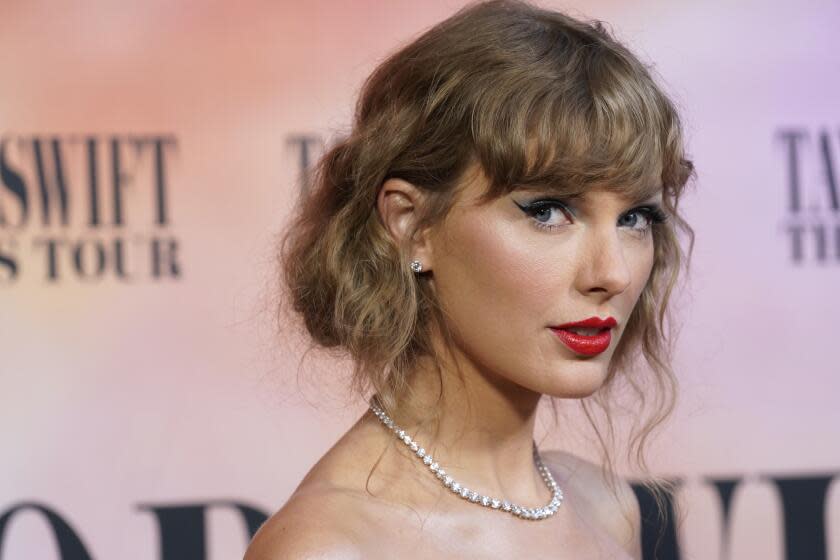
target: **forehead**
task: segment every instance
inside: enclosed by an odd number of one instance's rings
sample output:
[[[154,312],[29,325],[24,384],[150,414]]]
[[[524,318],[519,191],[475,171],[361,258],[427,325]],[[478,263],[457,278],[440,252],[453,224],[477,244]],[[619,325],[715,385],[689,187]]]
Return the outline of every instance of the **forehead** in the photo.
[[[645,181],[639,181],[632,184],[604,183],[594,183],[587,186],[572,188],[554,181],[546,181],[545,183],[514,185],[504,188],[494,187],[480,166],[472,165],[464,174],[459,182],[455,205],[470,206],[479,206],[500,201],[515,195],[553,197],[582,205],[602,203],[607,200],[613,200],[621,204],[637,204],[645,202],[657,202],[662,200],[664,191],[660,177],[652,177]]]
[[[650,201],[658,201],[662,199],[664,191],[660,183],[653,181],[645,185],[629,189],[620,187],[594,185],[590,188],[572,193],[564,193],[562,189],[551,186],[546,187],[529,185],[515,188],[510,193],[522,193],[530,195],[537,195],[556,196],[567,201],[573,201],[583,204],[612,199],[623,203],[634,204]]]

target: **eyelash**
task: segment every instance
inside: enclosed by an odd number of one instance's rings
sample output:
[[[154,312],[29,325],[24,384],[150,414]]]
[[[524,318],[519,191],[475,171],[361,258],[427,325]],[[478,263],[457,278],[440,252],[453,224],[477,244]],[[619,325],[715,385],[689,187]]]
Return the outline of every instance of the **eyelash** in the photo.
[[[651,230],[654,225],[661,224],[667,221],[668,215],[663,211],[659,205],[647,205],[634,208],[623,214],[622,217],[636,213],[643,214],[647,221],[648,225],[642,229],[638,229],[630,228],[642,233],[642,237],[645,237]],[[555,199],[540,199],[524,205],[516,205],[532,218],[538,213],[546,209],[558,208],[569,214],[573,214],[566,204],[559,200]],[[532,222],[537,229],[550,231],[568,224],[556,225],[547,225],[538,221],[534,218]]]

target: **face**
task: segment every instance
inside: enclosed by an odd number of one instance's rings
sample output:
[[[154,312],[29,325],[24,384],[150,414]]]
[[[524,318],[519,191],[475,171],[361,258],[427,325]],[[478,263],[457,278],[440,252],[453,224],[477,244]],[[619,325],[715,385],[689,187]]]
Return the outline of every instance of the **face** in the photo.
[[[466,184],[446,220],[431,232],[430,243],[433,260],[431,281],[455,332],[459,352],[481,373],[501,377],[533,391],[563,398],[580,398],[595,392],[606,379],[608,365],[630,315],[650,275],[654,257],[652,223],[662,215],[656,212],[661,204],[661,193],[648,200],[634,203],[608,191],[590,191],[577,200],[561,200],[546,190],[518,190],[480,207],[475,200],[486,190],[482,177],[478,174]],[[598,341],[591,337],[579,339],[550,328],[591,318],[614,318],[617,325]]]

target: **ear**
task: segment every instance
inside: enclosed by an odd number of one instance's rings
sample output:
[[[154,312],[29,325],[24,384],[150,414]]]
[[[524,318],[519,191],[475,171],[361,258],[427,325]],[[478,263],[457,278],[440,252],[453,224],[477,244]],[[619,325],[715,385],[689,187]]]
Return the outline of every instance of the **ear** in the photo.
[[[411,260],[419,260],[423,267],[423,271],[431,270],[433,266],[432,252],[427,231],[421,230],[416,232],[414,239],[408,239],[411,232],[419,218],[419,212],[426,198],[424,192],[409,182],[396,178],[390,178],[385,181],[380,189],[377,199],[377,208],[382,222],[398,246],[406,250],[406,268]]]

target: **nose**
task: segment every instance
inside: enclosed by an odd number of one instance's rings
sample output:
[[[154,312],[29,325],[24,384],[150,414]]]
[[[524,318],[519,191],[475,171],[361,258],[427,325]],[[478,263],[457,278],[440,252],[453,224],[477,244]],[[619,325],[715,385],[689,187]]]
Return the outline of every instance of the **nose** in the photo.
[[[578,277],[578,289],[582,294],[597,293],[602,293],[607,296],[612,296],[621,293],[628,288],[631,282],[631,272],[627,260],[626,250],[619,235],[619,231],[615,227],[597,232],[592,230],[585,241],[583,246]]]

